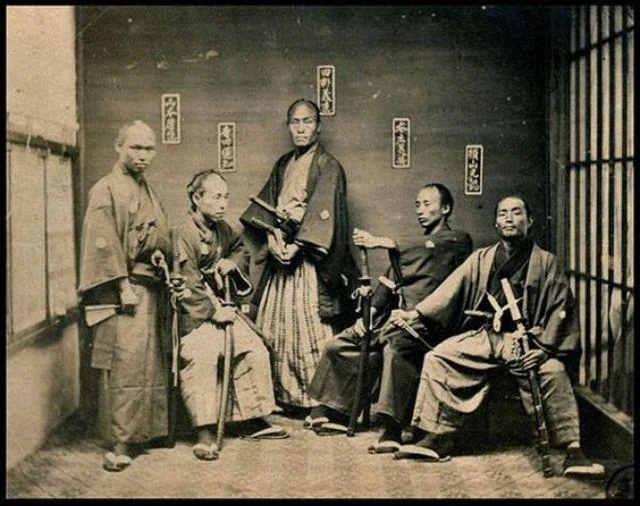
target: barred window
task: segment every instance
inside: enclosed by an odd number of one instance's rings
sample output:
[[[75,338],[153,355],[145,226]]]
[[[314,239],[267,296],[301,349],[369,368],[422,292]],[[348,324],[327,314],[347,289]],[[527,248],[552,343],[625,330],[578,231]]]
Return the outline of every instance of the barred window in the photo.
[[[566,59],[569,69],[567,102],[569,123],[568,136],[568,158],[565,165],[564,221],[566,243],[564,249],[573,292],[580,308],[583,355],[579,382],[630,415],[632,411],[633,337],[633,210],[634,200],[633,183],[634,173],[633,166],[634,12],[631,6],[574,6],[571,18],[569,52]]]

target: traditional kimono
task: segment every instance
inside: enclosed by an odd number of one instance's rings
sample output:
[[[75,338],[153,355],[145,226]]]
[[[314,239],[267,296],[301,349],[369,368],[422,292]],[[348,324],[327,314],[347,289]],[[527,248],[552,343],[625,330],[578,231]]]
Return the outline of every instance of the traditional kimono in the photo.
[[[346,178],[341,164],[318,144],[297,159],[294,151],[287,153],[277,161],[269,178],[259,195],[261,199],[302,223],[294,239],[301,249],[291,265],[284,266],[269,256],[253,301],[258,307],[257,323],[265,334],[274,353],[274,377],[277,402],[289,405],[308,407],[315,405],[308,393],[308,387],[319,361],[326,340],[332,337],[335,326],[343,328],[353,312],[350,298],[358,272],[349,250],[350,235],[346,197]],[[265,210],[252,203],[240,218],[243,225],[255,228],[251,218],[257,218],[273,226],[277,224],[275,218]]]
[[[472,243],[470,236],[465,232],[453,230],[446,226],[436,233],[417,237],[412,240],[397,241],[397,250],[389,253],[393,260],[397,259],[397,271],[391,266],[372,296],[372,306],[382,318],[375,318],[381,323],[390,309],[400,306],[410,309],[438,286],[471,253]],[[353,328],[349,328],[328,342],[310,387],[310,395],[322,404],[342,413],[349,414],[354,399],[360,352],[359,338]],[[424,352],[421,343],[416,343],[410,354],[384,353],[384,367],[381,359],[383,344],[388,341],[388,334],[396,331],[390,329],[381,336],[379,331],[374,333],[370,346],[369,367],[370,389],[378,379],[382,369],[381,392],[378,408],[395,414],[402,411],[404,405],[413,403]],[[395,392],[394,385],[400,381],[404,383],[414,383],[413,388]],[[398,403],[402,408],[396,409]]]
[[[181,274],[185,276],[185,286],[189,294],[181,299],[179,323],[181,365],[179,370],[182,395],[186,408],[195,427],[217,423],[220,397],[222,386],[222,359],[224,351],[225,325],[214,323],[211,319],[216,309],[205,289],[205,281],[211,287],[216,298],[224,299],[224,292],[214,273],[216,263],[223,258],[230,258],[239,268],[230,275],[237,294],[243,296],[248,294],[252,287],[242,270],[247,270],[249,265],[249,255],[240,237],[226,222],[206,223],[192,213],[179,230]],[[268,349],[253,329],[251,321],[239,313],[233,324],[234,352],[232,363],[232,384],[227,421],[240,421],[265,416],[276,410]]]
[[[517,359],[517,345],[511,332],[516,327],[506,312],[499,331],[489,324],[465,315],[464,310],[486,310],[487,292],[493,294],[500,305],[504,305],[504,295],[499,287],[501,277],[509,279],[516,297],[522,297],[521,310],[530,332],[531,347],[543,349],[550,357],[538,369],[541,394],[551,441],[558,445],[579,440],[579,427],[577,406],[568,372],[575,373],[581,351],[580,346],[578,313],[566,279],[555,256],[533,244],[524,243],[523,249],[507,260],[500,244],[477,250],[428,297],[415,306],[426,328],[440,327],[447,335],[456,334],[435,347],[425,358],[413,416],[413,425],[434,434],[450,434],[461,428],[467,416],[478,408],[488,393],[491,373],[501,367],[508,369],[517,381],[525,410],[533,417],[531,394],[527,375],[514,370]]]
[[[134,315],[117,314],[93,327],[91,366],[105,371],[102,384],[100,421],[103,434],[110,441],[125,443],[140,443],[167,434],[167,339],[164,316],[167,309],[163,283],[149,260],[153,252],[160,249],[167,256],[169,248],[168,227],[164,212],[154,193],[143,177],[134,178],[123,165],[118,163],[110,174],[104,177],[91,189],[83,228],[79,291],[84,305],[119,303],[119,280],[127,276],[139,301]]]

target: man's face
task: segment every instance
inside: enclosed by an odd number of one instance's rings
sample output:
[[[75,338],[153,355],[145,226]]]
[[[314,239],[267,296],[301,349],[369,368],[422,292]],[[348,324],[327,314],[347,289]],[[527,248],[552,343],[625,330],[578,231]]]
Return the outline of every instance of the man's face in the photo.
[[[418,220],[424,229],[432,228],[444,218],[445,214],[450,211],[449,206],[442,206],[440,193],[438,191],[435,187],[428,187],[420,190],[416,198],[415,207]]]
[[[133,125],[127,131],[123,144],[115,147],[119,157],[119,161],[125,165],[129,171],[135,174],[142,174],[149,166],[156,153],[156,149],[155,136],[152,130],[144,125]]]
[[[195,194],[193,197],[196,207],[206,219],[216,222],[224,218],[228,203],[229,195],[227,183],[218,176],[214,174],[205,179],[202,186],[203,191],[202,195]]]
[[[314,110],[304,103],[300,103],[294,110],[289,120],[288,126],[291,136],[293,144],[297,147],[305,147],[310,146],[317,141],[321,128],[316,119]]]
[[[500,237],[506,240],[520,239],[526,237],[532,222],[528,216],[524,203],[521,199],[514,197],[509,197],[502,200],[498,205],[496,215],[496,221],[495,226]]]

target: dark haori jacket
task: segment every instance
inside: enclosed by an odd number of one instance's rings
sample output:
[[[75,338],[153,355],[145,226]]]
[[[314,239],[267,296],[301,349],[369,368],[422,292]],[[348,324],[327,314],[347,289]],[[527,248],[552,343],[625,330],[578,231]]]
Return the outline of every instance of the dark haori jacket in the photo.
[[[241,237],[226,221],[222,220],[215,223],[206,223],[190,212],[189,216],[179,228],[180,273],[185,277],[185,288],[191,292],[180,301],[179,336],[184,336],[206,322],[210,322],[215,310],[214,306],[205,289],[204,281],[208,284],[217,298],[224,299],[224,288],[221,284],[221,279],[214,276],[214,269],[218,261],[223,258],[231,259],[239,270],[230,273],[233,299],[237,295],[243,296],[249,293],[252,287],[247,277],[250,257]]]
[[[319,311],[321,318],[328,319],[351,313],[353,309],[353,303],[350,296],[356,286],[359,271],[349,249],[350,234],[346,193],[346,177],[341,163],[318,144],[310,165],[306,189],[307,193],[306,211],[295,239],[301,246],[301,253],[315,264],[319,283]],[[285,172],[288,163],[294,155],[294,151],[290,151],[277,160],[266,183],[260,192],[258,197],[275,207],[283,185]],[[255,203],[251,203],[240,218],[241,223],[262,235],[262,240],[266,242],[266,234],[251,223],[253,217],[275,227],[277,223],[274,217]],[[254,304],[259,305],[267,282],[278,261],[269,257],[264,269],[253,300]]]
[[[129,277],[132,282],[162,287],[158,273],[151,263],[151,255],[158,249],[168,258],[170,251],[170,244],[167,218],[161,205],[152,189],[143,178],[138,182],[119,162],[110,173],[99,180],[89,192],[87,210],[84,218],[81,249],[79,291],[82,304],[120,304],[118,279]],[[115,338],[115,319],[109,319],[94,326],[93,351],[93,364],[110,364]],[[158,304],[164,304],[167,300],[160,300]]]
[[[539,347],[551,355],[563,361],[572,378],[577,374],[581,349],[578,311],[566,277],[555,256],[533,243],[521,291],[523,298],[521,305],[522,315],[530,332],[532,347]],[[463,312],[484,306],[496,253],[500,245],[498,244],[476,250],[430,295],[414,306],[427,325],[434,324],[445,330],[449,336],[474,328],[472,319]]]
[[[397,248],[389,251],[391,265],[376,288],[372,300],[372,306],[376,308],[378,315],[388,314],[391,309],[401,307],[410,310],[425,297],[434,291],[446,277],[468,257],[472,250],[472,240],[467,232],[452,229],[447,225],[433,234],[426,234],[410,239],[396,240]]]

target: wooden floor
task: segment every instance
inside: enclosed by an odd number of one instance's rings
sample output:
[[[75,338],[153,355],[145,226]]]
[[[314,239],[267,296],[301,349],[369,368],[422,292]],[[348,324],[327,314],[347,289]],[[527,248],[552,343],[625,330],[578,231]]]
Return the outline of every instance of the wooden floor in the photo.
[[[366,448],[376,437],[376,431],[361,432],[351,439],[343,435],[322,437],[302,429],[302,421],[272,414],[272,421],[290,428],[291,437],[285,440],[255,441],[229,437],[219,460],[211,462],[198,461],[191,453],[191,442],[183,435],[174,448],[150,448],[136,458],[130,468],[120,473],[109,473],[101,469],[103,450],[96,439],[86,436],[71,421],[52,438],[45,447],[9,470],[7,476],[7,498],[158,498],[173,497],[196,498],[342,498],[370,497],[389,498],[605,498],[605,481],[586,482],[560,477],[563,453],[552,453],[554,477],[544,479],[535,450],[525,445],[489,449],[455,456],[450,462],[437,464],[403,460],[396,461],[389,455],[368,455]],[[609,471],[614,466],[603,462]]]

